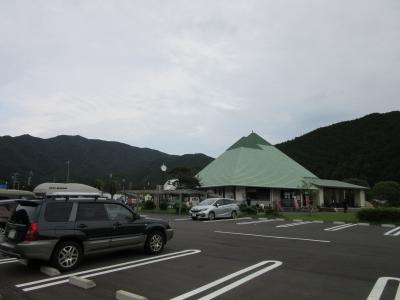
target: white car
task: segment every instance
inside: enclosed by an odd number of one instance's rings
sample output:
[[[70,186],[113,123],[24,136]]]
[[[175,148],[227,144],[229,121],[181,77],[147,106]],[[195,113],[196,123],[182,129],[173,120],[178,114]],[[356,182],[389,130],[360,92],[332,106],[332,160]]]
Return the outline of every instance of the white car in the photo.
[[[240,212],[239,207],[234,200],[230,199],[222,198],[209,198],[204,200],[197,205],[191,208],[189,212],[190,216],[193,220],[200,219],[207,219],[212,220],[216,218],[236,218]]]

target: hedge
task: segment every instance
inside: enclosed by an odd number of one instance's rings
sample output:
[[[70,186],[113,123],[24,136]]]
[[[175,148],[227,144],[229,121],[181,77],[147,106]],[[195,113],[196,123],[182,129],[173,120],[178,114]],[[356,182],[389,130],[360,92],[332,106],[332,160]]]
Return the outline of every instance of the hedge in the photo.
[[[357,212],[357,216],[360,221],[365,221],[375,223],[381,223],[385,222],[392,223],[400,223],[400,208],[369,208],[365,209],[362,209]]]

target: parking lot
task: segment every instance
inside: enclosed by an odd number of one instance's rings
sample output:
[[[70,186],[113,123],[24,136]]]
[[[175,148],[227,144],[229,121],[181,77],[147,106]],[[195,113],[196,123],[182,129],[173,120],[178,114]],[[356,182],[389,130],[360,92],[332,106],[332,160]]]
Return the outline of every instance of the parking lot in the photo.
[[[387,228],[379,226],[347,225],[310,222],[296,222],[277,220],[258,220],[246,218],[210,221],[193,221],[185,217],[167,215],[158,217],[170,220],[171,225],[175,230],[175,236],[167,245],[162,255],[146,257],[141,250],[120,252],[116,254],[87,258],[81,268],[73,273],[95,281],[96,287],[86,290],[67,284],[69,273],[54,277],[48,277],[39,271],[40,265],[25,266],[13,260],[0,257],[0,294],[6,299],[115,299],[115,291],[121,289],[153,299],[350,299],[400,299],[400,228]]]

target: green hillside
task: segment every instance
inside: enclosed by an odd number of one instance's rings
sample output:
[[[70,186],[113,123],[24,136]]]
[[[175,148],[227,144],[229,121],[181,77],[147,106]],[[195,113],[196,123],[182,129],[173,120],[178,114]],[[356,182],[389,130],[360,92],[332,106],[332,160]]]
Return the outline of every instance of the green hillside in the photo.
[[[165,163],[169,170],[179,167],[186,167],[197,171],[201,169],[213,159],[203,154],[171,155],[151,149],[134,147],[122,143],[88,139],[78,136],[59,136],[48,139],[42,139],[26,135],[15,137],[5,136],[0,138],[0,181],[12,182],[11,175],[17,172],[21,185],[26,185],[30,171],[33,170],[32,185],[47,181],[59,181],[64,182],[66,177],[66,161],[70,161],[70,181],[92,183],[95,178],[100,178],[107,180],[112,173],[114,178],[125,179],[127,187],[143,187],[149,183],[153,187],[161,182],[163,178],[160,169],[161,164]]]
[[[381,180],[391,180],[400,181],[400,110],[387,113],[374,113],[358,119],[339,123],[326,127],[320,128],[295,139],[276,145],[279,149],[318,176],[322,178],[343,180],[351,178],[357,178],[365,180],[371,185]]]

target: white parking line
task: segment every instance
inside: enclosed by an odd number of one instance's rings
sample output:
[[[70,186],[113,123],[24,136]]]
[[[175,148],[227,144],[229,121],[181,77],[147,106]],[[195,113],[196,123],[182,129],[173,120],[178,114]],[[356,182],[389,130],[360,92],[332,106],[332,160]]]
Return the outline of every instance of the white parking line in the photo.
[[[25,292],[35,290],[68,282],[68,277],[85,274],[88,274],[79,277],[87,278],[101,275],[137,267],[154,263],[173,259],[190,255],[198,254],[202,250],[186,250],[149,258],[142,259],[98,268],[83,271],[64,275],[57,276],[40,280],[25,283],[14,285],[19,288],[29,286],[31,286],[23,289],[21,289]]]
[[[342,224],[344,225],[340,225],[324,229],[324,231],[336,231],[345,229],[355,226],[359,225],[357,224]]]
[[[6,258],[4,259],[0,259],[0,262],[9,261],[14,261],[18,259],[14,258]]]
[[[174,219],[174,221],[184,221],[191,220],[191,218],[183,218],[179,219]]]
[[[6,259],[0,259],[0,265],[5,264],[17,262],[19,261],[15,258],[8,258]]]
[[[385,288],[388,281],[398,281],[399,283],[396,294],[394,300],[400,300],[400,278],[390,277],[380,277],[375,284],[368,297],[367,300],[379,300],[383,293]]]
[[[241,222],[235,224],[239,225],[248,225],[252,224],[265,223],[269,222],[276,221],[276,219],[264,219],[266,220],[251,221],[245,222]]]
[[[399,236],[400,234],[400,226],[397,227],[385,233],[384,234],[384,235],[391,236]]]
[[[332,242],[331,241],[325,240],[320,240],[301,238],[289,237],[275,236],[261,235],[257,234],[239,233],[232,232],[218,231],[213,231],[216,233],[229,234],[233,235],[237,235],[250,236],[267,238],[280,239],[296,240],[313,242],[328,243]]]
[[[229,219],[213,220],[205,221],[202,223],[209,223],[218,222],[233,221],[240,220],[253,219],[250,217],[241,217],[243,218]]]
[[[270,261],[263,261],[261,262],[231,274],[214,281],[184,294],[171,299],[172,300],[183,300],[193,296],[209,289],[229,280],[248,272],[265,265],[269,263],[273,264],[253,273],[245,277],[207,295],[199,299],[207,300],[212,299],[252,279],[274,269],[282,265],[282,262],[278,261]]]
[[[302,222],[298,222],[285,224],[276,226],[276,227],[285,228],[296,226],[304,225],[306,224],[310,224],[314,222],[311,221],[306,221]]]

